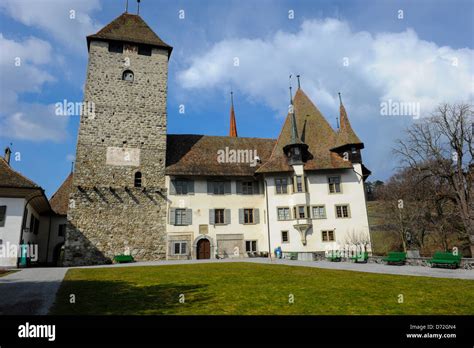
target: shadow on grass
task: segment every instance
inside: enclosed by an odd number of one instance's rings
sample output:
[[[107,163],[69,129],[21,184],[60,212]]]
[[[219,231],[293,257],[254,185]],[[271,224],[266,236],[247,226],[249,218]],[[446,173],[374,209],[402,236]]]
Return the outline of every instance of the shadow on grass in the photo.
[[[184,285],[171,283],[156,285],[142,285],[136,286],[124,281],[66,280],[62,284],[50,313],[54,315],[75,315],[79,314],[90,315],[100,315],[104,314],[117,315],[144,315],[175,314],[198,307],[212,300],[212,296],[206,293],[208,285]]]

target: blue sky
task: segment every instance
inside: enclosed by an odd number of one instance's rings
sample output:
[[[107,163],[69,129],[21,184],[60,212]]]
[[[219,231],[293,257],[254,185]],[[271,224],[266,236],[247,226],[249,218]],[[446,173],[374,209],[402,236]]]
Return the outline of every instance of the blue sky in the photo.
[[[426,1],[349,1],[288,1],[242,0],[160,1],[142,0],[140,14],[159,36],[174,48],[169,64],[168,109],[168,133],[184,133],[226,135],[229,127],[229,90],[234,90],[237,125],[240,136],[273,138],[278,136],[288,105],[288,75],[301,74],[302,87],[335,128],[338,111],[337,93],[341,92],[352,126],[366,145],[363,155],[365,164],[373,171],[372,180],[389,178],[397,164],[391,152],[394,140],[403,136],[403,129],[416,120],[406,115],[383,116],[380,112],[381,102],[419,103],[422,118],[441,102],[472,101],[474,68],[474,6],[472,1]],[[0,7],[0,144],[3,148],[12,143],[14,153],[19,153],[20,159],[11,163],[13,167],[42,186],[50,197],[68,174],[74,157],[79,116],[59,117],[54,115],[54,104],[64,99],[74,102],[81,102],[87,63],[86,35],[94,33],[124,11],[125,0],[2,0]],[[136,1],[129,0],[129,12],[136,13]],[[185,114],[178,113],[180,104],[185,106]],[[184,10],[184,19],[180,18],[180,10]],[[18,57],[21,65],[14,65]],[[233,65],[237,57],[240,65]]]

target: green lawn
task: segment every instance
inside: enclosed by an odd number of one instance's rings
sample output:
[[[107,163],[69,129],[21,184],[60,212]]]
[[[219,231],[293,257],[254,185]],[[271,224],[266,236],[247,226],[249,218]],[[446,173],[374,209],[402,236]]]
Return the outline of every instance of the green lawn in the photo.
[[[429,278],[425,277],[387,275],[290,266],[240,263],[206,264],[110,268],[78,269],[69,270],[56,298],[56,302],[52,309],[51,314],[113,314],[117,315],[136,314],[182,314],[263,315],[304,314],[325,315],[348,314],[455,314],[474,315],[474,281],[466,280]],[[70,304],[70,294],[74,294],[76,303]],[[180,303],[180,294],[184,294],[185,303]],[[403,295],[403,303],[398,303],[399,295]],[[290,295],[294,296],[294,303],[289,303]]]

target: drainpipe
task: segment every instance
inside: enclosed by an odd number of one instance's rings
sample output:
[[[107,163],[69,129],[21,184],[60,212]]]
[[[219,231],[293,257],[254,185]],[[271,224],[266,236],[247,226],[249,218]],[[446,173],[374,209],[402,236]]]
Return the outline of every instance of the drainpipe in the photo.
[[[269,217],[269,213],[268,206],[269,208],[268,201],[268,194],[267,181],[265,177],[264,178],[265,188],[266,206],[267,225],[268,240],[269,252],[269,258],[271,262],[272,260],[272,255],[270,237],[270,228],[269,223],[270,225]]]

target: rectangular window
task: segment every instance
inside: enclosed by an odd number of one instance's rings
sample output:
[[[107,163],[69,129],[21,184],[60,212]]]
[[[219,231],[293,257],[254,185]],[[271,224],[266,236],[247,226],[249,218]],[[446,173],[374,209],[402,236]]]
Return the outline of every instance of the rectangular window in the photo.
[[[0,227],[4,227],[5,226],[6,216],[6,210],[7,206],[0,206]]]
[[[246,252],[257,252],[257,241],[255,240],[247,240],[246,243]]]
[[[213,189],[212,193],[218,195],[224,195],[225,193],[225,182],[223,181],[216,181],[212,183],[213,187]]]
[[[290,214],[290,209],[287,207],[283,207],[285,208],[277,208],[278,216],[278,220],[289,220],[291,219]]]
[[[298,211],[297,209],[298,214],[298,218],[305,218],[306,216],[306,211],[305,206],[299,206],[297,207]]]
[[[242,194],[252,195],[254,192],[253,187],[254,183],[250,181],[251,182],[242,182]]]
[[[303,183],[302,176],[296,176],[296,192],[303,192]]]
[[[31,234],[34,230],[35,220],[35,218],[32,213],[30,217],[29,232],[31,232]]]
[[[281,231],[281,239],[282,243],[289,243],[289,231]]]
[[[313,214],[313,218],[316,219],[325,219],[326,217],[326,213],[324,204],[319,206],[313,206],[312,208]]]
[[[187,242],[173,242],[173,255],[186,255],[187,253]]]
[[[66,224],[60,224],[58,230],[58,237],[65,237],[66,229]]]
[[[349,218],[349,206],[347,205],[336,205],[336,217],[339,218]]]
[[[174,183],[177,195],[184,195],[188,194],[188,180],[176,179]]]
[[[119,53],[123,53],[123,44],[120,42],[109,42],[109,44],[108,51],[110,52]]]
[[[330,242],[335,241],[335,235],[333,230],[325,230],[327,231],[322,231],[322,241],[325,242]]]
[[[186,225],[186,209],[176,209],[175,212],[175,225]]]
[[[138,48],[138,54],[141,55],[151,56],[152,52],[152,50],[151,46],[143,45],[139,45]]]
[[[252,209],[244,209],[244,223],[246,224],[250,224],[254,223],[254,210]]]
[[[336,176],[332,177],[328,177],[329,191],[331,193],[340,193],[341,191],[340,177],[339,176]]]
[[[215,209],[215,224],[223,224],[225,223],[224,216],[224,209]]]
[[[287,192],[287,187],[288,183],[287,182],[287,178],[277,178],[276,180],[275,178],[276,192],[278,194],[286,194]]]

